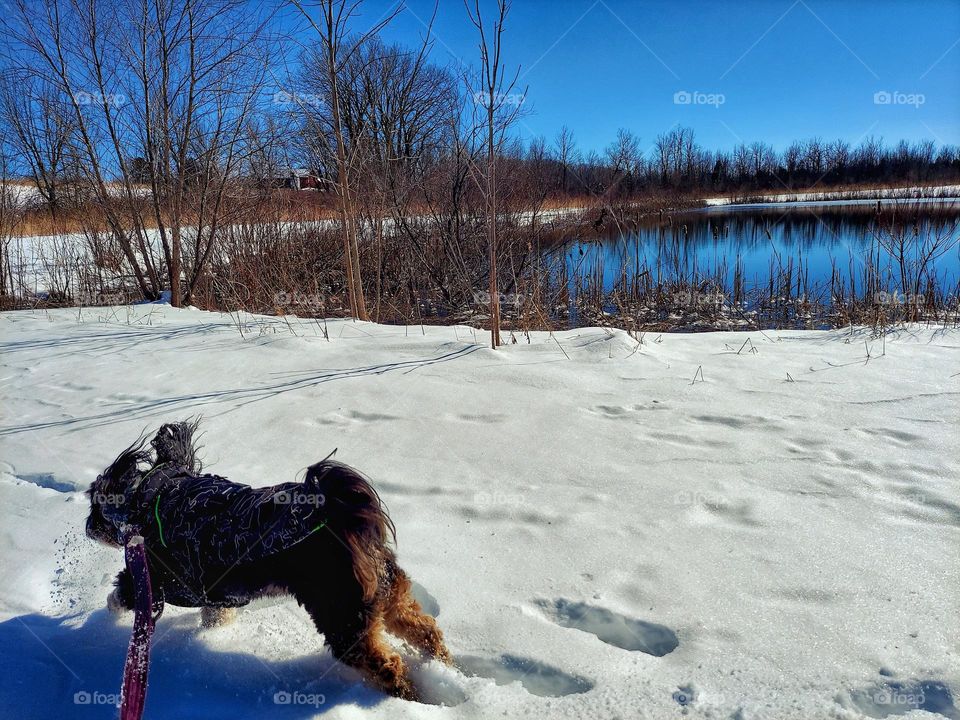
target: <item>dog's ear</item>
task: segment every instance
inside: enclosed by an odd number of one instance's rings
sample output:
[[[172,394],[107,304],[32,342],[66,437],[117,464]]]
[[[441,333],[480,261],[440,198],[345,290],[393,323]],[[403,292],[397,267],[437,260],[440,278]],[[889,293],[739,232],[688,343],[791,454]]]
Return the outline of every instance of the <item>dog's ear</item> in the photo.
[[[153,463],[150,453],[144,449],[145,439],[141,437],[138,441],[124,450],[91,484],[87,492],[90,503],[90,511],[86,524],[86,533],[90,537],[116,546],[115,530],[124,520],[127,509],[127,496],[130,491],[130,484],[139,474],[138,470],[141,463]]]
[[[200,423],[199,418],[193,420],[162,425],[151,443],[156,455],[156,464],[171,464],[185,469],[194,473],[199,473],[201,469],[194,437]]]
[[[146,439],[141,437],[138,441],[127,448],[114,460],[94,482],[94,486],[100,486],[96,489],[115,491],[123,489],[130,478],[131,472],[137,470],[140,464],[153,464],[153,459],[150,452],[144,449]]]

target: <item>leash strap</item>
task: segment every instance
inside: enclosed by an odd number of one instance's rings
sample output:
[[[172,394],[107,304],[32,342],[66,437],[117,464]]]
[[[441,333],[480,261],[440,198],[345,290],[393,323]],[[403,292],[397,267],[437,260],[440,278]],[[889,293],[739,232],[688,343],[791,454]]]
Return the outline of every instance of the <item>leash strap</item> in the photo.
[[[132,634],[125,662],[121,695],[120,720],[140,720],[143,714],[147,685],[151,640],[155,624],[154,605],[143,536],[131,534],[125,544],[125,562],[132,579],[135,595],[134,621]]]

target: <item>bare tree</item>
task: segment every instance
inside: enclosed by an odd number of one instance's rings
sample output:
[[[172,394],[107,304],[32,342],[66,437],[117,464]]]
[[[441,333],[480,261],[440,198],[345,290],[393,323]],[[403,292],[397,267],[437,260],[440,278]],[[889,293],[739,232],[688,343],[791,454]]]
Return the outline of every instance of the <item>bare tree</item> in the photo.
[[[9,156],[18,160],[22,170],[30,177],[54,217],[63,202],[62,191],[69,162],[69,143],[74,129],[66,108],[59,100],[56,93],[43,78],[11,69],[0,77],[0,119],[7,128]]]
[[[486,150],[486,166],[483,179],[477,178],[486,200],[489,271],[488,285],[491,338],[491,347],[495,349],[500,345],[500,321],[499,288],[497,274],[497,230],[498,214],[497,183],[497,157],[507,129],[518,116],[522,101],[512,96],[519,74],[519,67],[511,80],[506,80],[502,52],[503,48],[502,39],[510,4],[508,0],[497,0],[495,17],[491,26],[483,20],[479,0],[473,0],[472,7],[468,0],[464,0],[469,19],[479,34],[479,46],[481,63],[477,85],[479,89],[472,94],[484,111],[482,125]]]
[[[561,127],[554,141],[554,146],[556,154],[556,158],[560,165],[559,192],[565,195],[569,190],[568,181],[571,165],[576,162],[576,149],[574,135],[567,125]]]
[[[43,80],[55,98],[46,104],[64,108],[64,121],[53,126],[69,128],[71,150],[87,185],[144,298],[156,299],[167,284],[174,307],[189,299],[205,265],[226,210],[226,190],[239,165],[246,122],[254,110],[268,56],[260,42],[263,25],[241,0],[50,0],[44,3],[17,0],[4,24],[9,32],[9,55],[18,73]],[[161,247],[157,248],[147,228],[157,225]],[[34,117],[27,130],[46,120]],[[42,137],[59,136],[45,129]],[[185,246],[186,227],[191,243]]]
[[[256,110],[271,53],[264,22],[238,0],[132,0],[126,23],[136,31],[121,47],[129,65],[130,118],[142,128],[130,150],[143,154],[144,181],[148,183],[152,218],[156,223],[168,271],[172,305],[190,301],[210,254],[227,210],[227,194],[246,158],[255,151],[249,146],[248,125]],[[137,180],[126,167],[130,154],[122,159],[124,184],[133,185]]]
[[[14,231],[21,217],[22,202],[19,196],[19,188],[11,181],[10,148],[16,142],[7,124],[0,124],[0,298],[5,298],[15,292],[15,284],[10,252]]]
[[[358,221],[352,184],[354,180],[351,166],[357,158],[350,156],[347,137],[343,121],[341,104],[340,69],[367,39],[375,36],[400,12],[402,6],[396,7],[358,39],[348,42],[350,20],[359,12],[363,0],[319,0],[309,5],[320,11],[317,21],[310,14],[307,3],[300,0],[290,0],[291,4],[298,10],[317,34],[329,95],[328,99],[336,154],[336,178],[334,184],[338,198],[338,207],[343,237],[344,268],[351,312],[353,316],[361,320],[369,319],[364,297],[359,254]]]

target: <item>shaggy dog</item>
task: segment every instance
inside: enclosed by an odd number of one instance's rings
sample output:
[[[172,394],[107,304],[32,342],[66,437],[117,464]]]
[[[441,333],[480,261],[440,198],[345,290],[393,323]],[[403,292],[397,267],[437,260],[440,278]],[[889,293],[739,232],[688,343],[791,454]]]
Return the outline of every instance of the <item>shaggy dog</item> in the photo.
[[[376,491],[360,472],[328,459],[309,467],[303,484],[291,482],[255,489],[200,470],[193,439],[197,422],[162,425],[148,450],[144,439],[127,448],[95,481],[88,492],[92,504],[85,531],[89,537],[119,548],[132,533],[144,536],[156,613],[161,612],[165,601],[180,607],[200,607],[204,624],[214,624],[252,600],[267,595],[290,594],[306,609],[336,659],[359,670],[385,691],[406,700],[418,697],[401,657],[384,639],[387,630],[427,655],[448,663],[452,660],[433,617],[424,614],[411,593],[411,584],[387,542],[396,531]],[[112,610],[133,609],[135,600],[131,578],[125,569],[118,574],[108,604]]]

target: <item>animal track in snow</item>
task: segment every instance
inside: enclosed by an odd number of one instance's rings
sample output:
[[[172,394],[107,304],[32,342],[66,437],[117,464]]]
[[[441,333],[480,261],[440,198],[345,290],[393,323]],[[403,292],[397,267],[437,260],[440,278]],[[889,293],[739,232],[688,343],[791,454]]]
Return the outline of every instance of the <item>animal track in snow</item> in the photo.
[[[939,715],[950,720],[960,720],[960,713],[955,704],[951,690],[945,683],[937,681],[888,681],[866,689],[850,691],[848,701],[862,713],[873,718],[887,718],[906,714],[916,709]],[[837,701],[844,705],[845,696],[837,696]]]
[[[693,417],[693,419],[705,424],[725,426],[732,429],[739,430],[750,428],[754,428],[769,431],[779,431],[783,428],[777,423],[768,418],[760,416],[740,415],[733,416],[711,415],[699,415]]]
[[[627,419],[641,412],[659,410],[664,410],[668,409],[657,400],[653,400],[650,405],[635,404],[631,406],[611,405],[599,405],[584,409],[590,413],[612,419],[618,418]]]
[[[419,604],[424,613],[435,618],[440,614],[440,606],[436,599],[420,584],[412,581],[411,583],[412,587],[411,591],[414,598]]]
[[[556,668],[536,660],[507,654],[503,654],[497,658],[474,656],[457,656],[456,663],[467,676],[482,677],[494,680],[497,685],[503,685],[519,681],[527,692],[542,697],[559,697],[567,695],[585,693],[594,687],[594,683],[582,677],[568,674]]]
[[[22,480],[40,487],[53,490],[62,493],[69,493],[76,492],[77,488],[72,484],[57,480],[52,473],[35,473],[33,474],[25,474],[17,476]]]
[[[678,647],[679,641],[675,632],[665,626],[628,617],[604,608],[589,605],[564,599],[558,599],[554,601],[541,600],[536,603],[549,613],[557,624],[595,635],[601,641],[625,650],[641,652],[658,657],[668,654]]]

